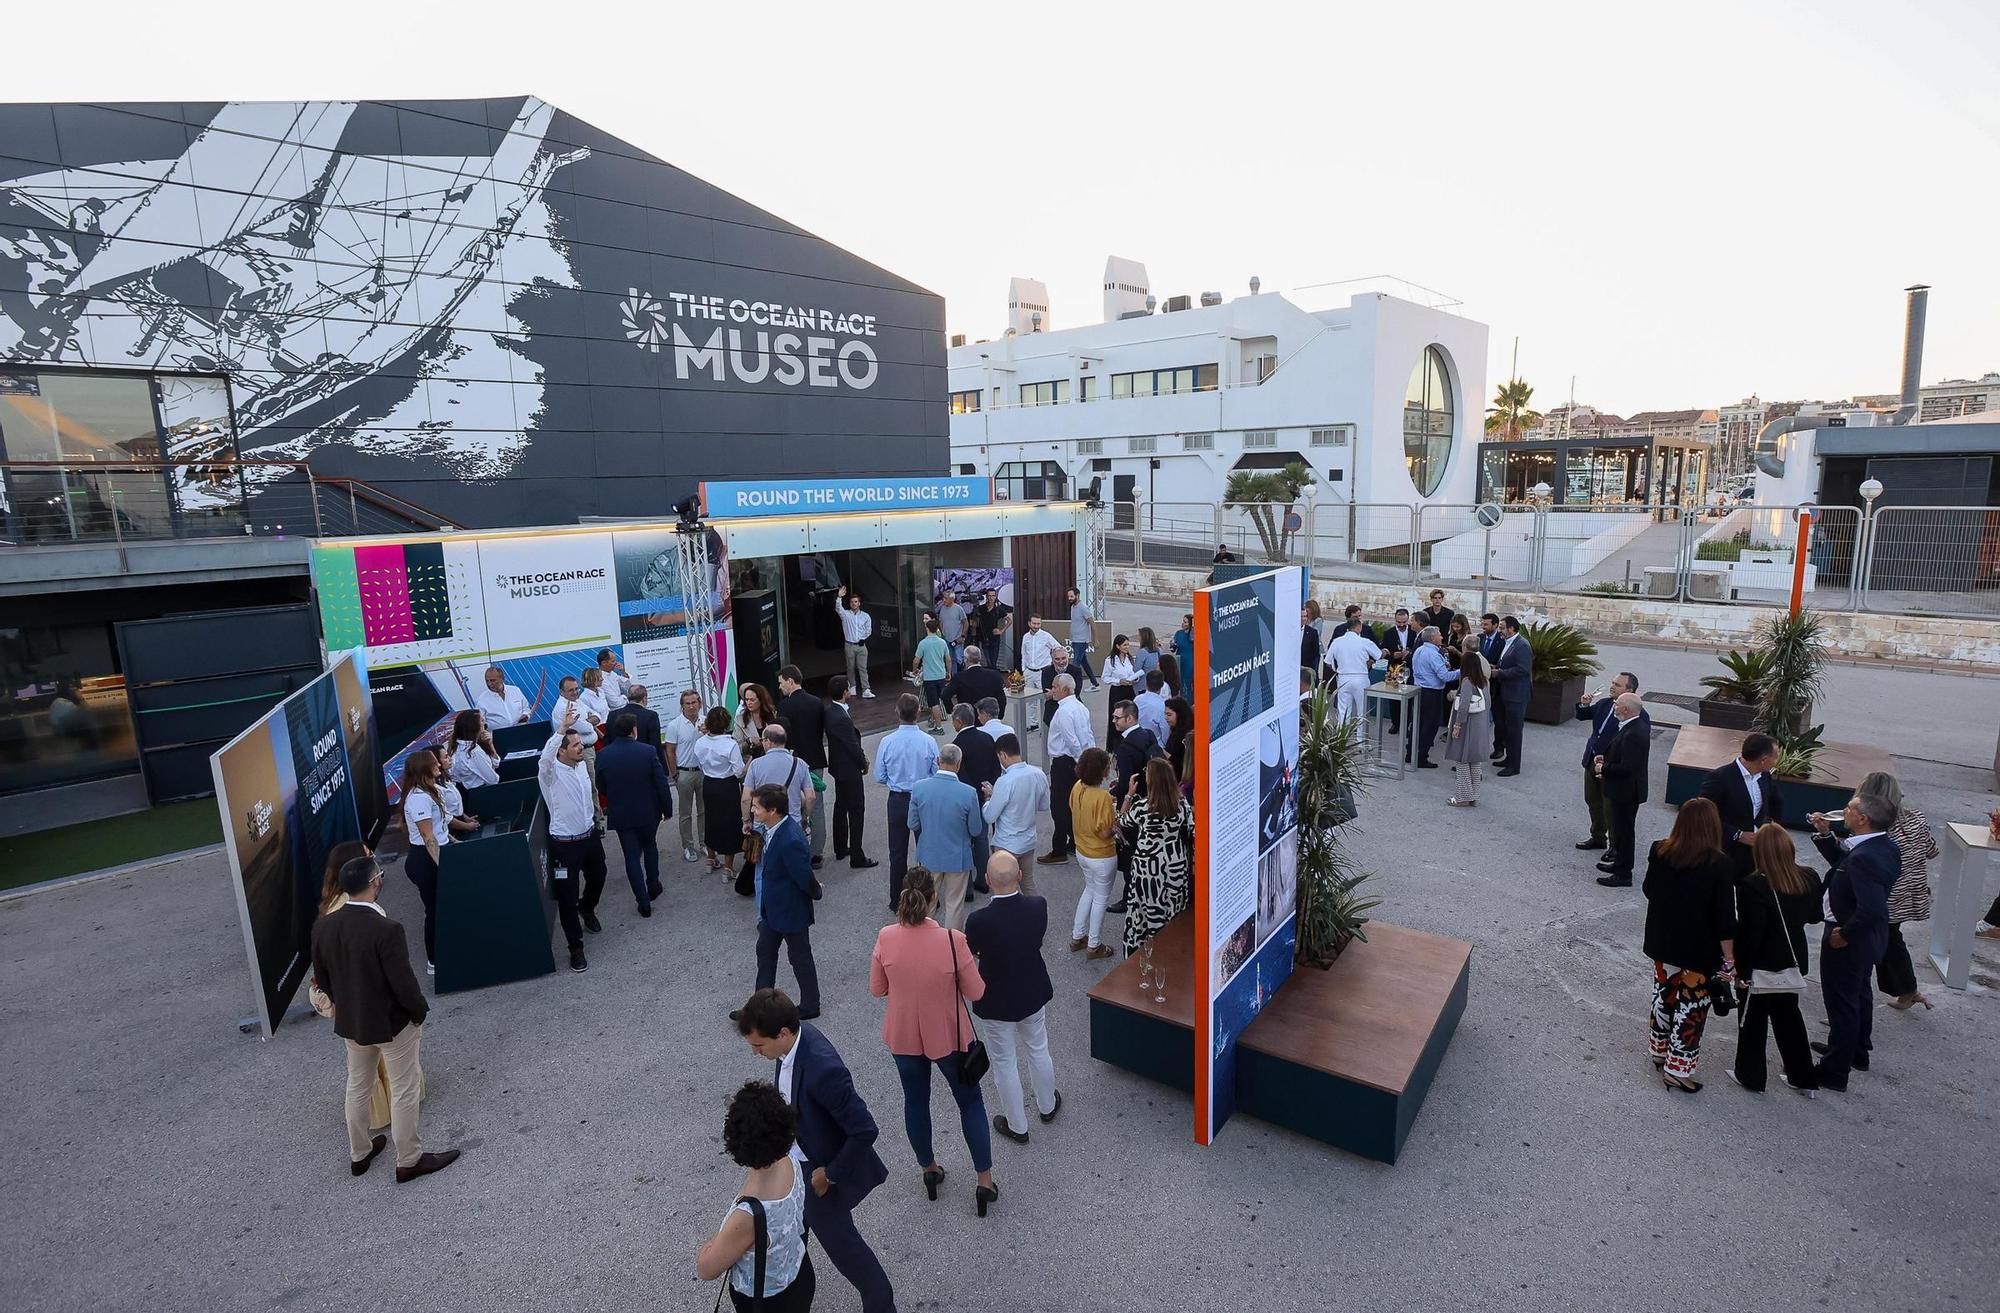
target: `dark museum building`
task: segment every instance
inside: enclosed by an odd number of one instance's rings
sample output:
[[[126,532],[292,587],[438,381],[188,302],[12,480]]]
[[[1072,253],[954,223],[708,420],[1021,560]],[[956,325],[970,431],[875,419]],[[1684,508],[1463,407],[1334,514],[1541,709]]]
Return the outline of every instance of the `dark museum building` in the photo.
[[[308,593],[304,541],[312,536],[573,523],[587,517],[660,516],[704,479],[945,473],[950,467],[942,299],[530,96],[471,101],[0,105],[0,710],[0,795],[135,772],[146,744],[135,739],[117,624],[196,610],[303,603]],[[49,743],[51,721],[91,730],[84,750]],[[189,726],[173,741],[193,751],[208,736]]]

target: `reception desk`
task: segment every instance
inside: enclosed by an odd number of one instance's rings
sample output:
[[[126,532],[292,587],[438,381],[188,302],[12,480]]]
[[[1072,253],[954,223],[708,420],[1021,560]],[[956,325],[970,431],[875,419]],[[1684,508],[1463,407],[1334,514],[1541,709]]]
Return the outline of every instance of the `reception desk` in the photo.
[[[542,884],[546,863],[547,822],[530,758],[528,777],[507,779],[496,785],[464,790],[465,814],[481,818],[480,831],[443,847],[439,864],[436,922],[435,989],[440,995],[553,973],[556,963],[550,944],[556,911]],[[537,727],[521,726],[502,733],[524,733]]]

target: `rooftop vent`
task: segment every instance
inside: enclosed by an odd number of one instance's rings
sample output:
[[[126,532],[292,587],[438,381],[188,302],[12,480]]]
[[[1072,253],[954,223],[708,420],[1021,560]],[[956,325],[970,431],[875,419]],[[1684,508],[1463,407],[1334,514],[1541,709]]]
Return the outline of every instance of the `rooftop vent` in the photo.
[[[1170,313],[1185,311],[1191,308],[1191,298],[1186,295],[1179,295],[1168,298],[1164,304],[1163,312]]]
[[[1223,302],[1223,295],[1217,291],[1206,291],[1200,294],[1200,304],[1204,307],[1218,306]]]

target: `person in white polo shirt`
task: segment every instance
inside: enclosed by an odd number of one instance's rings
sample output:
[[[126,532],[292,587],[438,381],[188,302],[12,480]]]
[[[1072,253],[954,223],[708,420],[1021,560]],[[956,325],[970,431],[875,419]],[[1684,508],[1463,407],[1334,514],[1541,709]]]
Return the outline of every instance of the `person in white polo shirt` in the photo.
[[[699,693],[689,688],[679,696],[679,714],[667,719],[662,725],[662,735],[667,753],[667,767],[676,790],[677,814],[684,861],[693,862],[703,857],[701,837],[703,833],[702,771],[694,756],[695,745],[702,736],[702,701]]]

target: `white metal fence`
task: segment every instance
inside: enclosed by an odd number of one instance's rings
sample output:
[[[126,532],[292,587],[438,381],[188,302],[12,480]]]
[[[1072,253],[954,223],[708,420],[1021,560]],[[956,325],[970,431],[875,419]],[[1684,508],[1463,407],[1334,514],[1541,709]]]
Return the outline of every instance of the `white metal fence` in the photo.
[[[1491,513],[1472,503],[1403,504],[1300,500],[1294,503],[1126,502],[1107,509],[1107,562],[1205,569],[1222,553],[1241,563],[1305,563],[1321,576],[1366,581],[1629,596],[1730,605],[1784,605],[1798,587],[1807,607],[1920,615],[2000,616],[2000,507],[1814,507],[1801,566],[1799,507],[1685,508],[1669,504],[1559,505],[1504,504]]]

